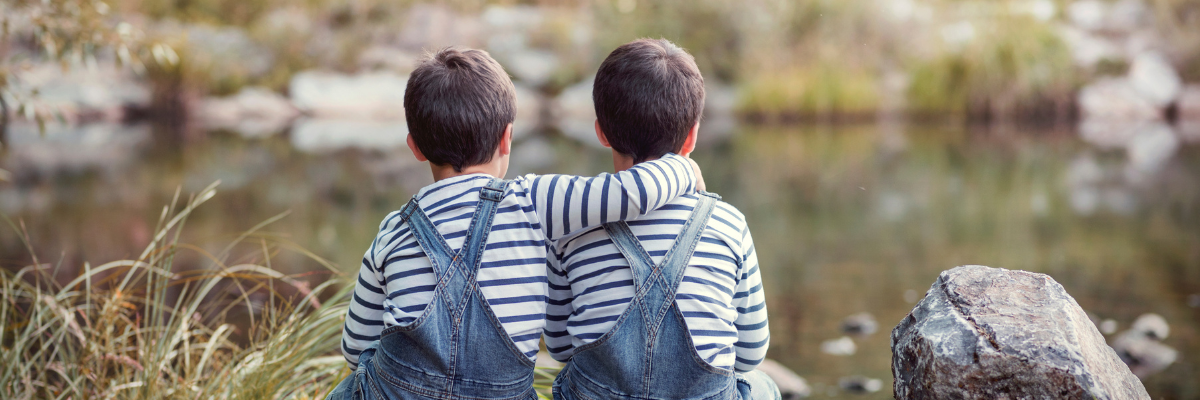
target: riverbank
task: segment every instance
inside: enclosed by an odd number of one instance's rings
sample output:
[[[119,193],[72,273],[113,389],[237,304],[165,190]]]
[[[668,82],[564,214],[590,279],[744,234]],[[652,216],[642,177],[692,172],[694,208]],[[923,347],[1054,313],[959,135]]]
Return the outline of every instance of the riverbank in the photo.
[[[1200,9],[1184,1],[1101,0],[984,2],[918,1],[803,3],[753,1],[736,4],[628,0],[587,5],[507,5],[484,2],[395,4],[369,1],[355,6],[319,1],[303,6],[275,7],[265,2],[245,9],[214,1],[167,7],[138,3],[123,4],[101,22],[116,24],[150,46],[145,62],[128,65],[114,48],[61,63],[46,57],[28,15],[17,11],[6,17],[14,29],[0,43],[8,76],[6,98],[14,117],[39,116],[73,122],[156,120],[269,134],[310,121],[369,120],[390,131],[404,131],[402,110],[395,106],[410,70],[423,51],[456,44],[487,49],[505,66],[519,88],[518,134],[550,127],[570,137],[591,138],[580,126],[590,126],[590,77],[609,49],[636,36],[666,36],[694,53],[710,88],[706,118],[712,121],[854,121],[897,116],[972,121],[1035,121],[1064,123],[1099,118],[1176,121],[1200,119],[1200,39],[1192,36]]]

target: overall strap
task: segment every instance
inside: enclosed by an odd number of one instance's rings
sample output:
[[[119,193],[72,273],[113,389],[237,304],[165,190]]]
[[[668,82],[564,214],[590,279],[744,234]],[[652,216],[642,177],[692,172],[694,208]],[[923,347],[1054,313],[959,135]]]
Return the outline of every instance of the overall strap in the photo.
[[[606,231],[615,245],[630,265],[634,277],[635,295],[630,304],[638,304],[646,319],[655,327],[665,311],[674,301],[676,291],[686,268],[705,228],[715,204],[715,198],[700,194],[698,203],[682,230],[661,264],[655,265],[625,221],[610,223],[604,225]]]
[[[478,269],[482,255],[491,231],[496,210],[506,191],[509,181],[500,179],[493,179],[479,191],[479,200],[470,226],[467,231],[463,246],[455,258],[459,267],[465,275],[473,280]]]
[[[676,292],[695,249],[700,241],[703,232],[707,226],[716,202],[713,197],[702,194],[698,196],[699,201],[692,214],[686,222],[683,229],[670,250],[666,254],[662,263],[659,268],[669,293],[666,303],[670,304],[674,301]]]
[[[625,221],[619,221],[604,224],[603,226],[613,243],[628,262],[632,271],[635,293],[634,299],[641,297],[642,293],[649,287],[648,282],[652,277],[655,266],[652,259],[644,249]]]
[[[447,272],[451,269],[454,253],[420,207],[416,195],[401,209],[400,216],[401,220],[407,223],[414,237],[430,261],[439,282],[449,275]]]

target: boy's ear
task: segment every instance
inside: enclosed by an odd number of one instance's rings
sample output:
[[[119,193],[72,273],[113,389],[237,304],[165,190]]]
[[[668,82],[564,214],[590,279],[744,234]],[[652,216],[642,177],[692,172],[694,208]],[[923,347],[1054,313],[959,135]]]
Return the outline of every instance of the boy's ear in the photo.
[[[596,135],[600,143],[605,147],[610,148],[612,147],[608,141],[607,137],[603,132],[597,120],[594,124],[595,130]]]
[[[679,155],[687,157],[695,149],[696,143],[698,136],[699,122],[697,122],[689,131],[681,149],[680,150]]]
[[[501,156],[508,155],[511,153],[512,136],[513,123],[508,123],[502,135],[499,150]]]
[[[428,161],[419,148],[416,144],[411,134],[407,134],[407,145],[410,149],[417,160],[423,162]]]

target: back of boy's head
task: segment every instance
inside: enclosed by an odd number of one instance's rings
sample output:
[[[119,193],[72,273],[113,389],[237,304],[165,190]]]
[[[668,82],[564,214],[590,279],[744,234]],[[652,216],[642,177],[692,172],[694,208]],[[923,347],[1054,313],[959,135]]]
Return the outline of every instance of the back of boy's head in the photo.
[[[512,82],[499,64],[484,51],[473,49],[445,48],[422,59],[409,77],[403,103],[407,125],[415,144],[430,162],[439,165],[450,165],[459,173],[466,167],[490,162],[499,145],[506,126],[515,120],[515,90]]]
[[[599,125],[613,149],[640,162],[679,150],[683,145],[690,130],[701,118],[705,96],[703,79],[691,55],[666,39],[639,39],[618,47],[606,58],[598,70],[593,89],[593,99]]]

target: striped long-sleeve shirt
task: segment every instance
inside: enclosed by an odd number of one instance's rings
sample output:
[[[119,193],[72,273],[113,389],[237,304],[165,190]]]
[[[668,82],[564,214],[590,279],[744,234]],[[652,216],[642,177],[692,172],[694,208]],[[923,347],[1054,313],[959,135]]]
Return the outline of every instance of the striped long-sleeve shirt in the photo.
[[[685,272],[676,297],[698,354],[713,366],[744,372],[753,370],[765,357],[769,341],[765,301],[754,245],[743,215],[729,204],[718,201]],[[633,279],[629,264],[612,242],[604,229],[600,227],[581,231],[558,240],[551,249],[553,254],[548,261],[550,297],[545,330],[546,346],[555,359],[566,362],[573,354],[574,349],[596,340],[614,327],[617,319],[627,308],[634,294]],[[697,194],[681,196],[663,207],[627,223],[655,264],[661,262],[681,231],[684,223],[698,203]]]
[[[659,207],[682,194],[694,192],[696,178],[687,160],[677,155],[670,155],[617,174],[602,174],[595,178],[558,175],[526,175],[512,181],[498,207],[476,279],[490,307],[520,351],[534,360],[542,336],[547,302],[546,256],[549,243],[572,232],[609,222],[632,218]],[[418,318],[432,299],[436,279],[430,262],[396,211],[383,219],[377,236],[364,256],[343,332],[342,350],[351,368],[356,368],[359,354],[375,340],[385,328],[404,325]],[[416,196],[420,205],[452,250],[461,248],[478,200],[478,192],[492,178],[484,174],[472,174],[442,180],[423,188]]]

